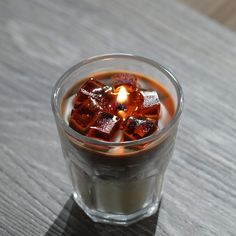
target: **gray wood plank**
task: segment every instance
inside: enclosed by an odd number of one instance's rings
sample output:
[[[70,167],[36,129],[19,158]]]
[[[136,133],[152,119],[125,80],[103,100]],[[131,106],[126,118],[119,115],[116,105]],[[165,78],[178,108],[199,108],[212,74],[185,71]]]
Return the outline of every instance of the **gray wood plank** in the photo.
[[[236,158],[235,122],[236,112],[236,35],[174,0],[147,1],[135,0],[126,1],[58,0],[42,1],[36,0],[0,1],[0,150],[0,235],[8,236],[13,235],[131,235],[235,235],[236,229]],[[153,58],[172,70],[182,84],[185,95],[185,107],[179,132],[174,157],[168,169],[164,189],[164,195],[159,214],[127,228],[93,224],[73,202],[71,196],[72,187],[68,179],[50,106],[51,88],[62,73],[72,65],[83,59],[93,55],[113,52],[132,53]]]

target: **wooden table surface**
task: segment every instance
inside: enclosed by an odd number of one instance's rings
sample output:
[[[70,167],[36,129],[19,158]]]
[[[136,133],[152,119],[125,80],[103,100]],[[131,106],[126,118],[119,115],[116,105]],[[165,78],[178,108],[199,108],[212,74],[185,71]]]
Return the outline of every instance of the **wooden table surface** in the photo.
[[[199,11],[200,13],[204,14],[220,23],[225,26],[235,31],[236,31],[236,16],[235,11],[236,13],[236,1],[234,0],[197,0],[199,1],[193,0],[178,0],[190,6],[195,10]]]
[[[39,235],[80,235],[84,236],[97,235],[135,235],[148,236],[152,235],[175,236],[236,235],[236,34],[202,16],[178,2],[171,0],[150,1],[134,0],[127,1],[123,0],[106,1],[102,0],[51,0],[47,1],[35,0],[1,0],[0,5],[0,163],[0,236]],[[159,213],[129,227],[121,227],[92,223],[74,203],[71,196],[72,187],[67,174],[50,105],[50,97],[52,86],[64,71],[81,60],[94,55],[113,52],[133,53],[157,60],[172,71],[182,84],[185,96],[185,106],[177,139],[174,156],[168,168],[165,179],[164,194]]]

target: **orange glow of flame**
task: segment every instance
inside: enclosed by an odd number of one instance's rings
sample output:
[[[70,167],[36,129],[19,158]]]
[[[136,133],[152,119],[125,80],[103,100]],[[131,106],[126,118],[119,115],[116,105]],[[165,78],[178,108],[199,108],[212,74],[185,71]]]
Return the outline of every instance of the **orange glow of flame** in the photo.
[[[128,94],[124,86],[121,86],[119,90],[119,92],[117,98],[117,102],[121,104],[122,104],[126,102],[128,98]]]

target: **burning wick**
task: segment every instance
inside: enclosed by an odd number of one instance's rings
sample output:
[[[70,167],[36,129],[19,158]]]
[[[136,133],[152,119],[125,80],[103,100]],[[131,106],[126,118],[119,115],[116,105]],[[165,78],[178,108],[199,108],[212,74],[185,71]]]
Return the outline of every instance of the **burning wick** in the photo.
[[[127,109],[125,105],[125,102],[127,102],[128,96],[128,94],[124,86],[121,86],[119,90],[119,92],[117,98],[117,104],[118,102],[117,108],[119,111],[118,110],[118,114],[123,120],[124,122],[126,118],[126,112],[125,112]]]

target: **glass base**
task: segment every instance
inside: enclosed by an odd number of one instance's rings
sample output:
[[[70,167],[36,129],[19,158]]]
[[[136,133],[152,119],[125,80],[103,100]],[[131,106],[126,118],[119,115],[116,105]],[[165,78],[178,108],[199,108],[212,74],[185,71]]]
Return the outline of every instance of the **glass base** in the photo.
[[[157,212],[159,205],[159,200],[154,202],[150,204],[146,207],[134,213],[130,214],[115,214],[102,212],[100,211],[92,210],[86,206],[76,192],[73,192],[73,197],[75,201],[84,212],[95,222],[101,223],[105,223],[117,225],[122,225],[127,226],[131,224],[141,220],[154,214]]]

